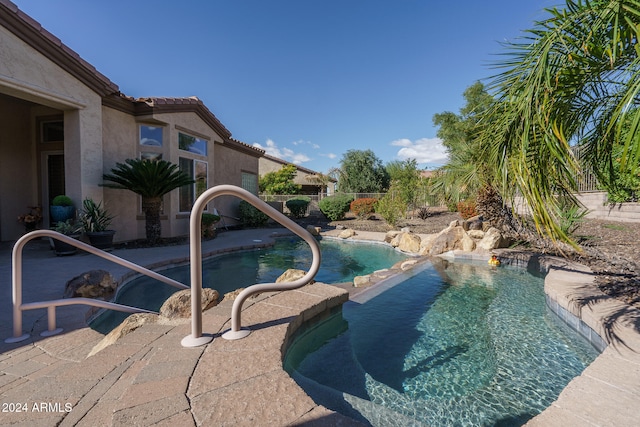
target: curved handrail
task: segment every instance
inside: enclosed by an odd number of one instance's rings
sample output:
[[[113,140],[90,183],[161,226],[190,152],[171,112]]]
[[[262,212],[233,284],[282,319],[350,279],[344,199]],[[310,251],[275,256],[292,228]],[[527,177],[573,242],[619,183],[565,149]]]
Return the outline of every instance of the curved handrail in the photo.
[[[209,189],[199,196],[195,202],[191,212],[190,223],[191,296],[192,332],[182,340],[182,345],[186,347],[192,347],[206,344],[212,340],[213,336],[202,336],[202,311],[201,307],[202,279],[202,245],[200,237],[201,233],[201,216],[208,202],[219,196],[226,195],[236,196],[248,202],[293,232],[307,242],[311,248],[313,257],[310,269],[303,277],[293,282],[256,284],[245,289],[237,296],[232,307],[231,330],[222,335],[227,339],[236,339],[245,337],[250,331],[241,329],[241,311],[244,301],[251,295],[264,292],[296,289],[305,285],[312,281],[319,269],[321,261],[321,254],[319,245],[315,238],[309,232],[253,194],[239,187],[231,185],[219,185]]]
[[[22,304],[22,250],[29,241],[39,237],[50,237],[69,244],[73,246],[170,285],[182,289],[190,289],[186,285],[124,259],[103,251],[78,240],[52,230],[36,230],[22,236],[13,247],[12,256],[12,281],[13,315],[13,337],[4,341],[8,343],[20,342],[28,338],[29,334],[22,334],[22,311],[26,310],[44,308],[48,308],[48,331],[42,333],[48,336],[63,330],[56,327],[55,307],[59,306],[79,304],[94,306],[134,313],[139,312],[154,313],[147,310],[115,303],[84,298],[62,299]]]

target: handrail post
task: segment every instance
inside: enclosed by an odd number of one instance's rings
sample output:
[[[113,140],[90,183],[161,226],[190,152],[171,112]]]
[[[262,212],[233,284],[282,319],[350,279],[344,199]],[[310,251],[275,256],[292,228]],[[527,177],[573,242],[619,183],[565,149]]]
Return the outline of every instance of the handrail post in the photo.
[[[69,304],[68,301],[56,300],[45,302],[23,304],[22,299],[23,272],[22,268],[23,254],[23,247],[32,239],[43,236],[53,238],[64,242],[90,253],[170,285],[182,289],[188,289],[189,287],[175,280],[116,256],[108,253],[75,239],[52,230],[36,230],[23,235],[15,244],[12,251],[12,291],[13,313],[13,336],[4,340],[5,343],[15,343],[26,340],[31,335],[22,333],[23,323],[22,312],[29,309],[48,308],[48,330],[41,333],[41,337],[57,334],[63,330],[56,327],[56,315],[55,306],[64,305],[81,304],[97,306],[121,311],[134,312],[150,312],[147,310],[134,308],[114,303],[107,302],[103,304],[82,298],[78,298]]]
[[[13,337],[5,339],[5,343],[17,343],[25,340],[31,336],[27,333],[23,334],[22,327],[22,313],[21,309],[22,301],[22,249],[28,240],[30,240],[26,234],[15,243],[12,253],[12,280],[13,324]]]
[[[239,187],[231,185],[219,185],[209,189],[199,196],[192,209],[190,220],[190,249],[191,271],[191,302],[192,334],[182,339],[182,346],[191,347],[207,344],[214,338],[210,335],[202,336],[202,311],[201,304],[202,282],[201,225],[201,216],[207,203],[220,195],[233,195],[246,201],[305,240],[310,245],[313,255],[312,264],[309,271],[301,278],[293,282],[277,284],[273,283],[259,284],[248,287],[237,296],[232,307],[231,330],[222,335],[227,339],[235,339],[242,338],[248,335],[251,331],[241,329],[241,312],[244,301],[253,294],[263,292],[296,289],[312,281],[320,267],[321,257],[321,252],[317,241],[309,232],[253,194]]]

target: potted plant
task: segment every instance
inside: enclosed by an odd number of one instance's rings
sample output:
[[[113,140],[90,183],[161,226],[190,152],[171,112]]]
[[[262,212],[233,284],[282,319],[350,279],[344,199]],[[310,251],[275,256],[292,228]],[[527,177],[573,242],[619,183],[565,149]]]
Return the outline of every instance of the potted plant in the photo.
[[[88,238],[91,245],[97,248],[105,250],[109,250],[113,248],[113,237],[116,231],[108,229],[113,219],[101,202],[97,203],[88,197],[83,202],[83,206],[79,217],[82,229]]]
[[[214,238],[216,235],[216,229],[215,224],[220,220],[220,216],[210,213],[203,213],[201,221],[202,237],[208,239]]]
[[[80,237],[81,231],[81,225],[75,223],[71,218],[63,222],[58,222],[54,228],[54,231],[58,232],[65,235],[76,239]],[[70,255],[76,253],[77,249],[76,247],[72,245],[57,239],[52,239],[55,252],[57,256]]]
[[[40,206],[29,206],[29,212],[18,216],[17,220],[23,223],[25,227],[25,232],[30,232],[36,230],[37,226],[42,220],[42,210]]]
[[[75,207],[73,202],[71,198],[65,195],[58,195],[53,199],[49,208],[51,221],[53,226],[59,222],[64,222],[70,219],[73,219],[75,215]]]

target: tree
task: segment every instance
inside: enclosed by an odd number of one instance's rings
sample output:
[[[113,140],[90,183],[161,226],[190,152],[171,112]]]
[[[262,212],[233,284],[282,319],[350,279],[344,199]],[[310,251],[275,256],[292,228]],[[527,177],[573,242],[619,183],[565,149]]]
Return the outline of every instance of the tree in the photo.
[[[387,189],[389,185],[389,176],[380,159],[376,156],[372,150],[349,150],[343,156],[340,164],[338,189],[343,192],[356,193],[372,193],[381,192]]]
[[[580,166],[571,149],[571,144],[579,144],[586,154],[586,161],[593,169],[602,183],[615,179],[614,169],[624,172],[636,170],[640,156],[640,113],[633,107],[638,104],[640,88],[640,62],[637,47],[640,10],[637,0],[595,0],[590,2],[567,0],[565,9],[548,8],[549,18],[536,23],[519,41],[508,43],[502,61],[496,64],[500,71],[489,84],[498,101],[487,115],[490,119],[482,137],[490,148],[490,159],[500,168],[502,189],[513,196],[517,190],[528,203],[537,231],[557,240],[572,241],[561,228],[562,204],[568,199],[576,200],[573,195]],[[613,150],[617,141],[623,148],[619,163],[613,162]]]
[[[449,160],[447,164],[438,169],[432,181],[433,191],[444,195],[446,202],[453,205],[468,199],[475,201],[477,212],[494,225],[513,232],[513,218],[505,206],[499,190],[500,185],[498,164],[490,159],[489,143],[481,137],[489,121],[488,115],[492,110],[496,100],[487,93],[483,83],[477,82],[465,90],[463,95],[466,101],[459,114],[446,112],[434,115],[433,120],[434,124],[439,127],[437,134],[447,149]]]
[[[404,204],[405,208],[414,206],[415,205],[420,179],[420,173],[417,166],[417,161],[414,159],[409,159],[402,161],[391,161],[386,166],[386,170],[389,175],[392,188],[395,188]]]
[[[301,185],[294,183],[294,179],[297,173],[297,169],[293,164],[282,165],[280,170],[267,173],[259,179],[259,186],[260,192],[268,194],[298,194],[301,189]]]
[[[182,186],[193,184],[195,181],[185,173],[179,170],[178,166],[165,160],[133,159],[128,159],[123,163],[116,163],[116,167],[111,169],[111,174],[103,174],[103,180],[112,182],[102,185],[109,188],[125,189],[140,195],[142,199],[142,209],[145,215],[145,228],[147,240],[153,245],[161,237],[161,228],[160,215],[163,196],[173,190]]]

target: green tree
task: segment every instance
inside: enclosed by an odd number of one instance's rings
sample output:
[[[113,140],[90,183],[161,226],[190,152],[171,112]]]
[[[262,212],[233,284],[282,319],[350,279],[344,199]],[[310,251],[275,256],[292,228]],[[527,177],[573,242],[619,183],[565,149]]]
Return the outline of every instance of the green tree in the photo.
[[[372,193],[381,192],[387,189],[389,185],[389,176],[381,160],[376,156],[372,150],[348,150],[342,157],[338,174],[339,178],[338,186],[341,192],[352,193]]]
[[[482,83],[476,82],[465,90],[463,96],[466,102],[458,114],[447,112],[434,115],[433,120],[434,124],[439,127],[437,135],[442,141],[448,153],[449,160],[447,164],[438,169],[432,181],[432,191],[443,195],[448,205],[454,205],[465,200],[475,201],[477,212],[496,226],[513,231],[514,221],[501,196],[498,164],[491,159],[491,151],[488,143],[482,136],[487,127],[489,114],[494,106],[495,100],[486,90]]]
[[[111,182],[102,185],[109,188],[125,189],[140,195],[142,199],[142,209],[145,215],[145,228],[147,240],[152,244],[157,242],[161,235],[161,228],[160,215],[163,196],[173,190],[182,186],[193,184],[194,180],[182,171],[180,171],[177,165],[164,160],[128,159],[123,163],[116,163],[116,167],[111,169],[111,174],[103,174],[103,180]]]
[[[586,154],[586,162],[591,165],[601,182],[610,182],[615,179],[615,168],[622,172],[636,170],[640,156],[640,115],[637,109],[640,89],[640,66],[638,46],[640,19],[640,8],[637,0],[608,0],[580,1],[566,0],[566,7],[546,9],[549,18],[538,22],[517,41],[508,44],[500,62],[496,65],[499,71],[489,84],[498,101],[488,114],[489,126],[483,131],[483,139],[491,148],[491,160],[500,168],[502,189],[514,195],[517,190],[528,203],[537,230],[556,240],[572,241],[560,225],[563,213],[561,200],[573,199],[580,166],[571,149],[571,144],[579,144]],[[618,141],[623,148],[619,163],[613,161],[614,146]]]
[[[387,163],[386,168],[387,172],[389,175],[392,186],[396,188],[406,208],[415,206],[420,179],[420,173],[417,166],[417,161],[414,159],[408,159],[403,161],[398,161],[398,160]]]
[[[282,165],[280,170],[267,173],[259,179],[259,186],[260,192],[267,194],[278,194],[282,195],[291,194],[298,194],[302,188],[301,185],[294,183],[294,179],[297,173],[297,169],[293,164]]]

